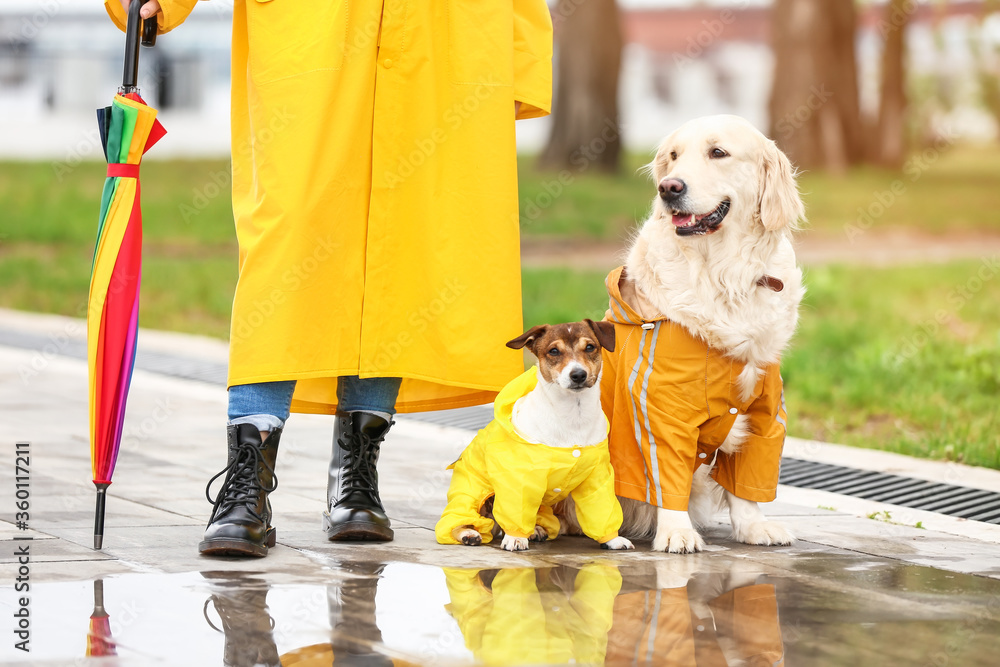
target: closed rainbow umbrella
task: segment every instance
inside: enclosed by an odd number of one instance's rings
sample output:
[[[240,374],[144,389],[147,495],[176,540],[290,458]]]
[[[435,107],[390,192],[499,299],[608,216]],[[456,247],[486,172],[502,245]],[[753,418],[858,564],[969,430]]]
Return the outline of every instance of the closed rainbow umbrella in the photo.
[[[98,234],[94,255],[88,305],[88,348],[91,451],[94,483],[97,487],[97,507],[95,523],[95,549],[101,549],[103,541],[106,492],[111,482],[121,439],[127,396],[135,358],[141,261],[142,228],[139,179],[139,164],[144,153],[164,135],[165,131],[156,118],[157,112],[145,104],[137,92],[139,25],[143,22],[143,44],[150,45],[155,39],[155,18],[144,22],[137,15],[142,2],[136,0],[129,7],[123,87],[110,106],[98,110],[99,128],[108,164],[107,175],[101,199]]]

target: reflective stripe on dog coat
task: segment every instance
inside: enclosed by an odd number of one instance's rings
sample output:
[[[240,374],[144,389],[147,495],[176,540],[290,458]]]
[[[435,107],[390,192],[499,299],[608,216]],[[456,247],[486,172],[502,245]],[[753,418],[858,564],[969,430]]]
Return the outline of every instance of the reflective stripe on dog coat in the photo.
[[[623,297],[624,267],[611,271],[606,282],[611,305],[604,319],[615,323],[616,351],[604,351],[601,402],[611,425],[609,440],[617,494],[673,510],[687,510],[693,473],[701,464],[716,462],[711,476],[732,494],[750,501],[767,502],[775,498],[786,420],[779,363],[765,367],[749,399],[740,399],[737,379],[745,366],[665,317],[651,317],[648,308],[628,301],[638,299],[628,283],[628,297]],[[749,415],[750,435],[736,454],[717,453],[739,415]]]

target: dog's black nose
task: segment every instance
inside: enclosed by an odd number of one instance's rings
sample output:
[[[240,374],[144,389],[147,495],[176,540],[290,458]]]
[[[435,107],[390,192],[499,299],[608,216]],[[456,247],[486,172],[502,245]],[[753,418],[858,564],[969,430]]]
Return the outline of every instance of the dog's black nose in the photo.
[[[661,180],[658,186],[658,190],[661,197],[666,200],[674,200],[686,193],[686,184],[683,180],[675,178],[666,178]]]
[[[578,368],[571,371],[569,375],[571,381],[576,384],[581,384],[586,380],[588,375],[586,370]]]

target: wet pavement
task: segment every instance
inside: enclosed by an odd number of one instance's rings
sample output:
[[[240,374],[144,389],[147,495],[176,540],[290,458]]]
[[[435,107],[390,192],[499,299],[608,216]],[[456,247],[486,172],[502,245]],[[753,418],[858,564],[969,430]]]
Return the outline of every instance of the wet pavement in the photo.
[[[808,497],[784,486],[764,512],[787,525],[800,539],[788,548],[749,547],[730,541],[725,517],[707,533],[707,552],[684,557],[651,552],[641,541],[636,552],[605,552],[585,538],[561,538],[516,555],[491,547],[437,546],[432,529],[445,500],[449,464],[471,438],[471,432],[400,419],[385,445],[380,466],[383,494],[397,536],[392,543],[363,545],[329,544],[320,527],[332,425],[329,417],[295,415],[284,433],[276,467],[280,487],[272,496],[278,544],[264,560],[210,559],[195,550],[209,512],[203,485],[225,463],[225,392],[217,387],[135,371],[119,465],[109,495],[105,549],[92,550],[94,489],[90,481],[85,362],[0,346],[0,425],[10,442],[31,442],[31,530],[19,530],[13,523],[13,459],[0,469],[0,662],[58,665],[524,665],[533,664],[688,665],[1000,665],[1000,547],[992,542],[863,518],[802,500]],[[13,587],[22,567],[14,552],[30,542],[30,655],[14,648],[19,594]]]

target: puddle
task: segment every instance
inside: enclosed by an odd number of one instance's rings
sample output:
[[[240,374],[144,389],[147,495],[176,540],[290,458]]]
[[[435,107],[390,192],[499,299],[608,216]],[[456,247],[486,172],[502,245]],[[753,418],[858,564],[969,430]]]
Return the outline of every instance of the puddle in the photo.
[[[456,665],[597,664],[620,665],[994,665],[1000,624],[1000,581],[893,562],[829,555],[789,557],[785,568],[734,558],[660,557],[629,561],[601,558],[548,568],[453,569],[401,562],[325,562],[326,567],[306,575],[224,570],[225,560],[210,565],[217,569],[181,574],[127,574],[90,581],[33,584],[32,589],[32,660],[88,664],[87,657],[118,656],[101,664],[286,665]],[[8,639],[0,649],[0,659],[24,659]],[[0,614],[10,619],[14,592],[5,587]]]

